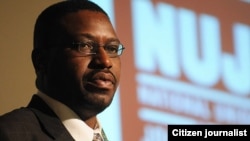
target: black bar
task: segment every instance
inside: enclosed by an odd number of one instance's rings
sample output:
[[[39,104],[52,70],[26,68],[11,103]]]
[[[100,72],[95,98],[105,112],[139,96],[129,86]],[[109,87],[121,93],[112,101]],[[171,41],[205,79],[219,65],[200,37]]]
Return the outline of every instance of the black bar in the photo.
[[[232,139],[236,139],[242,141],[250,141],[250,125],[168,125],[168,141],[183,141],[184,139],[187,140],[191,139],[193,141],[204,141],[202,140],[208,141],[217,140],[217,139],[221,140]]]

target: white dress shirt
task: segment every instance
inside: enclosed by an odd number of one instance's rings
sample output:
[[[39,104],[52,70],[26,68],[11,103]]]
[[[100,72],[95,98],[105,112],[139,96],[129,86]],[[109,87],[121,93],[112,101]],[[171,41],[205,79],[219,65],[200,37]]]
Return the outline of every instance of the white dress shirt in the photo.
[[[61,120],[63,124],[71,135],[76,141],[92,141],[93,139],[93,135],[94,133],[98,133],[101,135],[102,128],[99,122],[97,120],[97,124],[94,130],[90,127],[82,120],[80,118],[76,113],[64,104],[52,98],[45,94],[40,91],[38,91],[37,95],[42,98]]]

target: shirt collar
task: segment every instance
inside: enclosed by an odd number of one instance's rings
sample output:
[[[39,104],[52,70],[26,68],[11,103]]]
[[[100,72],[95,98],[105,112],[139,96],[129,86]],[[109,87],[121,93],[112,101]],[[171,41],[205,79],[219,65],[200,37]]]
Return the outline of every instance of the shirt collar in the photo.
[[[83,121],[80,118],[76,113],[67,106],[64,104],[52,98],[40,91],[38,91],[37,95],[42,98],[55,113],[59,118],[68,131],[76,141],[84,140],[88,141],[92,141],[94,132],[95,133],[99,133],[101,135],[102,128],[99,121],[97,119],[97,123],[96,126],[94,130],[90,127]]]

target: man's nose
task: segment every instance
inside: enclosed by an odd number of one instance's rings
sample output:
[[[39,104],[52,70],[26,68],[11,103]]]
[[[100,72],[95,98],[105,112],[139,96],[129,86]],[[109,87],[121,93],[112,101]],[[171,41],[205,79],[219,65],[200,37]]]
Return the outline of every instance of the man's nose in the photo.
[[[95,62],[99,65],[104,68],[110,68],[112,67],[112,63],[109,56],[106,52],[104,48],[103,47],[99,47],[97,50],[97,52],[95,56]]]

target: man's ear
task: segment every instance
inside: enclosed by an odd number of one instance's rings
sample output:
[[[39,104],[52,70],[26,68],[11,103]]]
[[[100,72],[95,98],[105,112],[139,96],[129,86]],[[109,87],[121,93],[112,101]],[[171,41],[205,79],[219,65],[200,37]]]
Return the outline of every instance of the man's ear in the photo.
[[[32,52],[32,61],[34,68],[36,72],[36,73],[41,72],[46,72],[47,61],[46,54],[43,50],[34,49]]]

